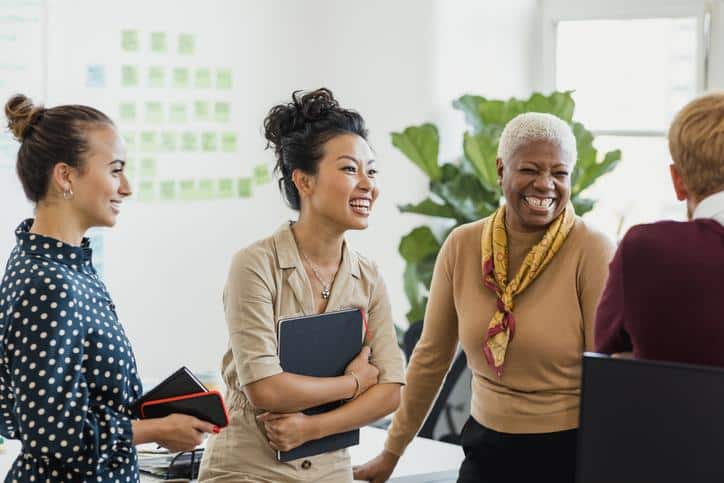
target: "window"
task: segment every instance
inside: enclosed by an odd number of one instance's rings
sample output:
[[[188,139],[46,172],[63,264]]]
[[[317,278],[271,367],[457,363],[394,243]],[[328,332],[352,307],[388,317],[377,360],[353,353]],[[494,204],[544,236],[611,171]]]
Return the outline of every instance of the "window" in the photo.
[[[676,200],[667,168],[671,162],[666,135],[672,118],[683,105],[707,88],[709,81],[711,14],[704,3],[695,1],[642,2],[633,6],[614,0],[609,4],[595,4],[590,1],[551,0],[543,2],[543,90],[572,90],[576,105],[575,118],[594,133],[599,154],[614,149],[622,149],[622,159],[616,170],[598,180],[584,195],[597,200],[596,208],[584,217],[593,225],[615,239],[619,239],[631,225],[666,219],[686,219],[686,206]]]

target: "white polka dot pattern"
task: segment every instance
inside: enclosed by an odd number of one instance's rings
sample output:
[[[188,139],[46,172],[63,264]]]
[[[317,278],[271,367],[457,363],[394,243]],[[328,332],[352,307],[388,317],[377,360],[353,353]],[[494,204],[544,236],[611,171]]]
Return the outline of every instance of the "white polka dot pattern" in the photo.
[[[5,482],[139,482],[137,456],[132,444],[131,409],[142,391],[131,346],[119,322],[110,296],[91,263],[91,251],[86,238],[80,248],[29,232],[33,220],[26,220],[16,229],[17,244],[10,256],[0,287],[0,434],[22,442],[22,451],[6,478]]]

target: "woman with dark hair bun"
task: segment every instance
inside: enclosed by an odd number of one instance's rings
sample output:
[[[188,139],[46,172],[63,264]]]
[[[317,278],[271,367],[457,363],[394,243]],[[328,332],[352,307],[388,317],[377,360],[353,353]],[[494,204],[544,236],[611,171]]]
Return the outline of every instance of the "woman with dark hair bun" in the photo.
[[[0,435],[22,441],[22,450],[4,481],[9,482],[139,482],[135,444],[156,442],[174,451],[189,450],[201,443],[204,432],[213,432],[214,426],[190,416],[176,414],[163,418],[136,421],[131,409],[142,391],[134,356],[108,292],[92,264],[91,251],[85,232],[93,226],[113,227],[123,200],[132,193],[124,173],[125,148],[112,121],[103,113],[88,106],[66,105],[46,109],[17,94],[6,103],[5,112],[10,130],[21,144],[17,156],[17,172],[28,199],[35,203],[35,218],[23,221],[15,231],[17,243],[10,256],[0,287]]]
[[[344,237],[347,230],[367,229],[370,212],[378,195],[376,163],[366,139],[367,133],[363,119],[357,112],[340,107],[330,91],[322,88],[308,93],[294,92],[290,103],[273,106],[264,122],[268,146],[275,149],[280,190],[289,205],[300,213],[297,222],[284,223],[274,234],[247,247],[234,255],[224,293],[225,314],[229,332],[229,346],[222,363],[231,423],[222,433],[209,439],[199,475],[202,482],[352,482],[352,470],[347,449],[282,463],[274,457],[277,450],[288,451],[308,441],[364,426],[396,410],[400,397],[400,388],[404,382],[403,359],[398,347],[386,288],[376,265],[349,247]],[[367,345],[348,366],[343,376],[327,378],[306,377],[282,371],[277,354],[277,324],[280,318],[338,310],[350,306],[362,308],[368,315]],[[310,417],[300,411],[339,400],[351,400],[336,410]]]

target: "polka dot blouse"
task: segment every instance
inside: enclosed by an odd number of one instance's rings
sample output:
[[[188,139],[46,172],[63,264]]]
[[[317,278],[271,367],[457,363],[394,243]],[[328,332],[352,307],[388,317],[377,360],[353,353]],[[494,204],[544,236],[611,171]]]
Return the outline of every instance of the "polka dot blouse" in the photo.
[[[17,244],[12,252],[0,285],[0,435],[21,440],[22,450],[6,478],[5,482],[139,482],[135,448],[132,444],[131,407],[142,391],[132,349],[119,322],[110,296],[91,263],[91,252],[87,239],[78,247],[29,232],[33,220],[26,220],[16,229]]]

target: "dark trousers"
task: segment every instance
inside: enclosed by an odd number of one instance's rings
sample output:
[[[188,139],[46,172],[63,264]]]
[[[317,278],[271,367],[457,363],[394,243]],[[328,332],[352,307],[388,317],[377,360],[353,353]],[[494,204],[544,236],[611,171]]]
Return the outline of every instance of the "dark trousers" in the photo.
[[[461,439],[465,457],[459,472],[458,483],[518,483],[539,482],[574,483],[575,477],[577,429],[551,433],[531,434],[517,434],[499,433],[483,426],[470,417],[462,430]]]

